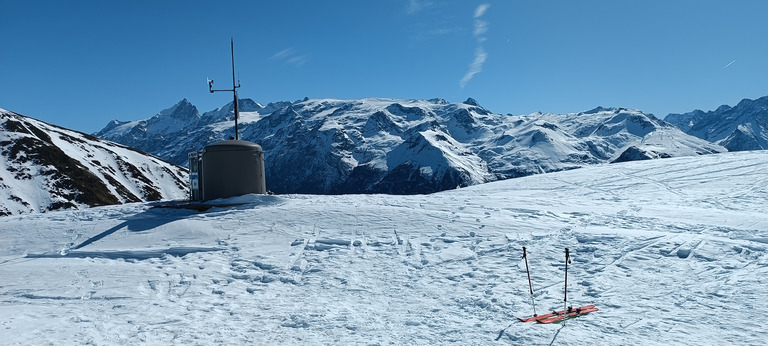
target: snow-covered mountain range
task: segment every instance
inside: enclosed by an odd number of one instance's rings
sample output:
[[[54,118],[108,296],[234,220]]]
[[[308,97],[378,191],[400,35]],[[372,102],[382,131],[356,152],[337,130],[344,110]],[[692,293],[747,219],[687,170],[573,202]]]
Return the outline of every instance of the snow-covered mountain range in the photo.
[[[415,100],[369,98],[353,100],[317,99],[272,103],[264,106],[249,99],[240,100],[240,138],[258,143],[265,149],[267,188],[278,193],[385,193],[400,194],[427,193],[538,173],[566,170],[601,163],[716,153],[726,151],[723,147],[686,134],[666,122],[636,110],[620,108],[597,108],[590,111],[568,114],[535,114],[519,116],[495,114],[485,109],[472,99],[462,103],[451,103],[441,99]],[[234,136],[232,104],[200,115],[196,107],[185,99],[174,106],[144,120],[127,122],[112,121],[96,136],[141,149],[180,165],[186,165],[188,152],[200,150],[208,144]]]
[[[0,202],[0,216],[93,206],[116,204],[121,203],[185,198],[188,193],[188,177],[185,169],[131,148],[53,125],[0,108]]]
[[[715,110],[706,112],[698,110],[682,114],[669,114],[665,120],[679,127],[688,134],[722,145],[730,151],[759,150],[768,149],[768,95],[755,100],[744,99],[733,107],[725,105],[721,106]]]

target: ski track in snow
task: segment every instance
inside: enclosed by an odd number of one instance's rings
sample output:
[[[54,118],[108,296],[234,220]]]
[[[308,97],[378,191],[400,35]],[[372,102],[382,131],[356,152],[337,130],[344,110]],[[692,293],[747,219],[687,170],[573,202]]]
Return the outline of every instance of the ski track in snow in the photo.
[[[606,165],[510,180],[429,195],[249,196],[244,204],[200,211],[150,207],[155,204],[136,204],[1,218],[0,225],[0,336],[6,344],[440,344],[585,344],[727,344],[763,344],[764,328],[758,323],[745,323],[745,316],[768,316],[765,300],[768,236],[766,151]],[[563,308],[564,247],[571,249],[568,283],[569,306],[594,304],[601,310],[554,326],[515,321],[533,314],[521,247],[527,247],[537,313]]]

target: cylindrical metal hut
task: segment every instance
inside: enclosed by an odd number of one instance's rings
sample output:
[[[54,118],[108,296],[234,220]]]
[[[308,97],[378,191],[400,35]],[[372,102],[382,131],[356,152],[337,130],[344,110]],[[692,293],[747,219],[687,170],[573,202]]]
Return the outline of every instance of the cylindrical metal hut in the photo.
[[[266,194],[264,152],[258,144],[246,141],[236,140],[227,140],[206,146],[202,152],[200,172],[199,176],[200,182],[200,188],[199,195],[201,200],[211,200],[249,194]]]

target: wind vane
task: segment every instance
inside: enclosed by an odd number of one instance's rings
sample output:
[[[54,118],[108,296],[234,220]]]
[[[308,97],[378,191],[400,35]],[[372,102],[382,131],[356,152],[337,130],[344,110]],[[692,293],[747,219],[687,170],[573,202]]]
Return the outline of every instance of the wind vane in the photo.
[[[207,79],[208,84],[210,93],[226,91],[227,92],[233,92],[234,99],[233,106],[234,110],[235,128],[235,140],[239,140],[238,128],[238,124],[239,114],[238,105],[237,88],[240,88],[240,82],[238,79],[236,85],[235,80],[234,49],[233,38],[231,38],[231,44],[232,66],[232,89],[213,90],[213,86],[214,80]]]

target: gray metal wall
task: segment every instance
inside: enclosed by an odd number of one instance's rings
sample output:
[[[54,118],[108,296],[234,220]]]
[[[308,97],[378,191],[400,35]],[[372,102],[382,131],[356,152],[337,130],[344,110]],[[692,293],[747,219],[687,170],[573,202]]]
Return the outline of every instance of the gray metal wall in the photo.
[[[216,143],[208,146],[203,150],[202,159],[202,171],[200,175],[202,186],[202,200],[209,200],[221,198],[225,198],[253,193],[258,194],[266,194],[264,153],[261,147],[257,144],[245,141],[230,140]]]

